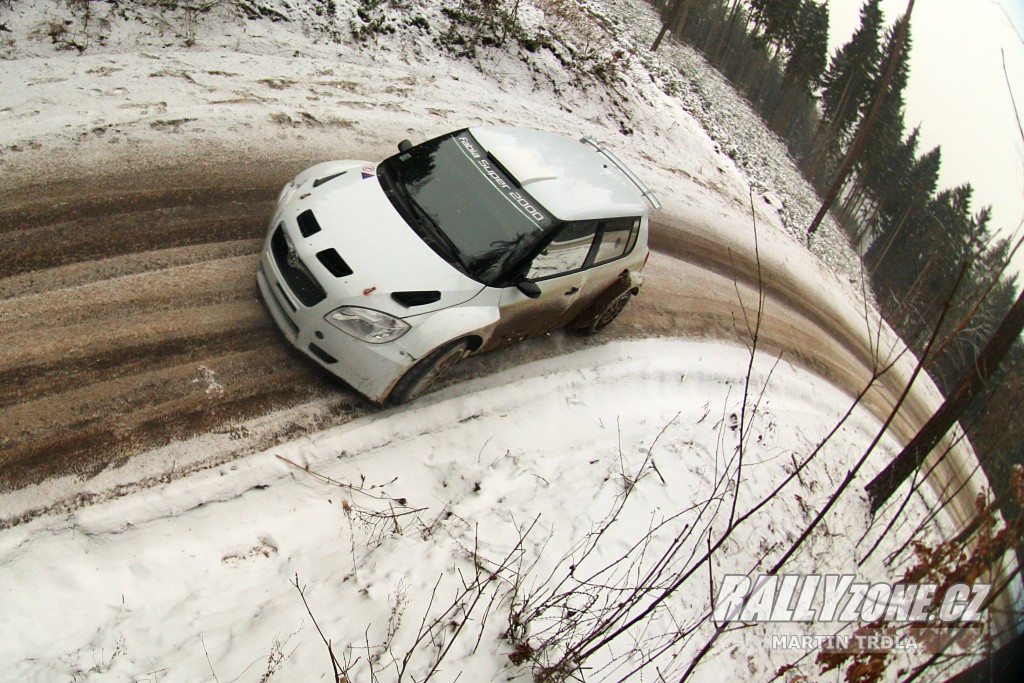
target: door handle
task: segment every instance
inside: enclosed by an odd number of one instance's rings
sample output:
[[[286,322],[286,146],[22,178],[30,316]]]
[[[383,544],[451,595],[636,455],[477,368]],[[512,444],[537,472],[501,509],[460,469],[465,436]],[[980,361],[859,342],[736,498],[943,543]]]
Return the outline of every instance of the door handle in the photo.
[[[566,291],[565,294],[567,296],[577,293],[579,291],[579,287],[573,286],[570,290]]]

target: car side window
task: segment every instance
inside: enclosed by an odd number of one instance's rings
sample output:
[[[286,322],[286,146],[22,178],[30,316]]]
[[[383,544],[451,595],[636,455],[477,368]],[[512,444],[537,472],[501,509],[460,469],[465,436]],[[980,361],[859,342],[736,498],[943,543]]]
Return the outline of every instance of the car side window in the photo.
[[[601,232],[593,265],[599,265],[623,256],[631,251],[636,241],[639,232],[640,218],[622,218],[603,221],[601,227]]]
[[[591,251],[599,225],[598,221],[578,221],[565,225],[543,251],[534,258],[526,278],[532,280],[549,278],[579,270],[583,268]]]

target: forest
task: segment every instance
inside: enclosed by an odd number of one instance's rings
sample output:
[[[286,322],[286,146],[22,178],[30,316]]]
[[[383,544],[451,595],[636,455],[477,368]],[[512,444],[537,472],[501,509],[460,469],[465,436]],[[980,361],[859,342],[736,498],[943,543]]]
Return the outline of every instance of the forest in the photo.
[[[1017,275],[1006,269],[1016,244],[999,234],[991,223],[992,207],[974,207],[972,186],[938,187],[942,148],[920,149],[920,127],[907,128],[905,118],[912,22],[900,17],[887,26],[877,0],[866,0],[861,7],[858,27],[847,42],[829,55],[829,8],[825,0],[650,0],[660,11],[665,25],[652,50],[669,34],[699,50],[742,93],[771,129],[783,139],[803,174],[823,197],[835,185],[839,191],[831,212],[861,256],[883,316],[920,358],[937,324],[938,339],[925,360],[928,372],[947,396],[972,369],[979,355],[1017,299]],[[1018,335],[981,394],[969,404],[960,421],[978,455],[1001,506],[1013,465],[1024,462],[1024,423],[1017,408],[1024,402],[1024,345]],[[1015,504],[1007,500],[1004,512],[1016,516]],[[808,239],[813,239],[814,226],[809,226]]]

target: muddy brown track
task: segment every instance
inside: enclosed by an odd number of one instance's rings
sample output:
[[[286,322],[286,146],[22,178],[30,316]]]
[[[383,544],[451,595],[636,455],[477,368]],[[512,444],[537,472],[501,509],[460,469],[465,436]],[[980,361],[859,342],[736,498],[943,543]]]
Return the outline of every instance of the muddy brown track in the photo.
[[[58,183],[5,189],[0,215],[0,489],[12,489],[56,475],[72,473],[87,477],[161,445],[209,431],[228,429],[242,420],[324,396],[334,399],[333,424],[364,413],[374,408],[285,344],[259,301],[254,280],[258,251],[278,188],[307,162],[301,161],[250,168],[167,169],[124,177],[84,177]],[[676,226],[654,225],[651,244],[658,253],[648,268],[646,289],[598,341],[556,334],[465,361],[450,382],[484,374],[529,360],[564,353],[611,337],[672,336],[742,340],[745,335],[737,301],[737,289],[749,304],[755,300],[756,263]],[[824,312],[801,300],[784,277],[768,273],[764,280],[768,295],[760,347],[804,365],[853,394],[869,377],[870,351]],[[889,387],[874,395],[868,406],[883,415],[897,387]],[[925,412],[919,405],[896,428],[905,439]],[[279,438],[295,436],[295,430],[283,430]]]

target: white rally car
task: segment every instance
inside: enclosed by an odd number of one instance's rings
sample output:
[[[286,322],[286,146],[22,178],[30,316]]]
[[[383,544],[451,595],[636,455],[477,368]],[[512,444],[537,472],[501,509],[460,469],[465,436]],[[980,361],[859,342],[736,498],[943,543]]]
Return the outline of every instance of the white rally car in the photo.
[[[640,272],[648,258],[648,203],[660,207],[650,190],[605,148],[587,138],[577,141],[560,135],[520,128],[478,127],[453,132],[415,146],[403,140],[399,153],[377,164],[364,161],[330,161],[305,170],[281,190],[257,274],[260,291],[276,323],[292,344],[374,402],[405,402],[418,396],[463,356],[565,326],[589,334],[607,325],[640,289]]]

